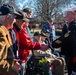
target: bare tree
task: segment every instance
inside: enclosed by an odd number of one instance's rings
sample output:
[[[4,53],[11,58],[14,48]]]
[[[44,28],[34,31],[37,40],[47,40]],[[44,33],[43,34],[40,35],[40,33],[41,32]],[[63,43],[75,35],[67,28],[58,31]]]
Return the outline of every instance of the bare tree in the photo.
[[[4,0],[0,0],[0,6],[3,4]]]
[[[50,17],[51,17],[56,20],[59,20],[63,18],[64,19],[65,12],[64,11],[66,7],[68,8],[70,6],[74,4],[76,4],[76,0],[34,0],[34,2],[31,0],[30,0],[26,3],[25,1],[21,0],[0,0],[0,5],[2,5],[4,3],[8,3],[12,5],[17,9],[21,9],[20,6],[21,4],[22,8],[22,9],[28,6],[29,6],[29,7],[34,9],[34,16],[37,17],[36,19],[41,21],[45,21],[47,19],[45,18],[49,16]],[[61,16],[62,16],[62,17],[61,18]]]
[[[6,4],[4,3],[11,5],[17,9],[18,9],[18,8],[15,3],[15,0],[0,0],[0,7],[2,4]]]
[[[42,19],[41,20],[45,21],[46,20],[46,16],[47,18],[48,16],[54,18],[52,19],[57,19],[58,16],[62,15],[62,18],[64,16],[63,13],[64,9],[65,11],[66,6],[68,6],[71,2],[74,3],[72,1],[68,0],[37,0],[37,6],[36,10],[37,16],[38,16]]]

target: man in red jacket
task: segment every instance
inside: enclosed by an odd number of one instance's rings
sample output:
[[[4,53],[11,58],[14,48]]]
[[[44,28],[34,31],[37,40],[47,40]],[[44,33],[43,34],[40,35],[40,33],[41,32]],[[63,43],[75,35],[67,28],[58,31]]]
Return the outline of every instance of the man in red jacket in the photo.
[[[43,44],[36,42],[31,41],[30,36],[28,35],[26,30],[24,29],[26,28],[28,23],[29,23],[29,19],[26,18],[26,14],[21,11],[18,12],[23,15],[21,16],[23,17],[18,17],[17,15],[16,19],[16,23],[14,25],[14,29],[16,33],[17,41],[18,39],[19,51],[19,59],[21,60],[22,64],[21,64],[24,68],[25,71],[25,64],[27,60],[27,58],[29,54],[29,50],[39,50],[39,49],[44,51],[48,49],[48,45],[44,44]]]

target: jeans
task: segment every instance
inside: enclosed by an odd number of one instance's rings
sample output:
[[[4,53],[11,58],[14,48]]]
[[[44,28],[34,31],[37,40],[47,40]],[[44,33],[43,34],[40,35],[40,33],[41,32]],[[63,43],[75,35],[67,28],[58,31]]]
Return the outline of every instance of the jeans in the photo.
[[[25,63],[22,63],[20,60],[19,62],[21,66],[21,71],[22,71],[20,75],[24,75],[25,71]]]
[[[60,56],[59,52],[55,52],[57,51],[54,52],[52,53],[58,57],[60,57]]]

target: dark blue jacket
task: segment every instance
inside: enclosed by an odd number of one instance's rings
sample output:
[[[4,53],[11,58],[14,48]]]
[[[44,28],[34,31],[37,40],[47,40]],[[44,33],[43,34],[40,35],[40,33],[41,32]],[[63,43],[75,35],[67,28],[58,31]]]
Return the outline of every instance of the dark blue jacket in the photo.
[[[9,29],[9,33],[10,33],[12,39],[13,47],[14,57],[17,58],[18,58],[17,54],[18,46],[18,42],[17,42],[15,33],[13,29]]]
[[[49,30],[50,32],[50,37],[50,41],[53,41],[53,35],[52,31],[50,31],[50,28],[49,24],[47,23],[43,25],[41,32],[46,32],[44,31]]]

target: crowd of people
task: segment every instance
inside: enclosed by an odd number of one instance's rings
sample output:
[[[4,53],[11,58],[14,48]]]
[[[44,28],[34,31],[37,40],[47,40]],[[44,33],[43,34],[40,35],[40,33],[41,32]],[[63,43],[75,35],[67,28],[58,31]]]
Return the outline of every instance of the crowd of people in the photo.
[[[53,69],[51,70],[52,74],[53,75],[64,75],[64,61],[65,59],[67,68],[68,72],[68,75],[76,75],[76,52],[75,47],[76,49],[76,42],[75,44],[76,38],[76,30],[75,32],[76,24],[76,7],[72,8],[71,7],[68,11],[67,9],[66,18],[67,24],[64,25],[62,31],[62,35],[57,39],[56,40],[55,27],[53,24],[53,20],[52,22],[51,18],[47,17],[47,23],[43,25],[43,26],[40,33],[39,32],[35,32],[33,37],[33,41],[32,39],[30,35],[31,35],[30,31],[28,27],[30,21],[32,17],[32,10],[29,8],[25,8],[22,10],[18,10],[16,11],[14,7],[8,4],[3,4],[0,8],[0,74],[5,75],[27,75],[26,69],[28,58],[28,57],[33,51],[34,56],[38,57],[39,56],[50,58],[52,59],[49,62],[49,66]],[[54,48],[60,48],[61,46],[61,50],[60,54],[56,52],[55,52]],[[61,57],[63,54],[65,57],[66,58]],[[32,52],[31,51],[32,49]]]

